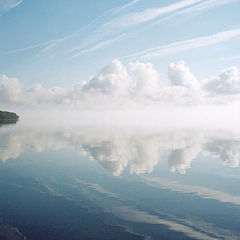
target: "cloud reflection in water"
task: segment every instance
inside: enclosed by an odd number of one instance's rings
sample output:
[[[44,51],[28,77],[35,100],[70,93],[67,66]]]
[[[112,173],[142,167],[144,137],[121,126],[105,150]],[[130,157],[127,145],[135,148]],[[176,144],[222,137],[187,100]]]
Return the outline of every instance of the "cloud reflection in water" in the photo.
[[[57,128],[46,129],[26,128],[19,128],[14,129],[10,128],[0,130],[0,161],[5,162],[10,159],[16,159],[28,148],[40,153],[46,149],[52,149],[57,150],[70,148],[79,152],[81,156],[87,156],[91,159],[97,161],[104,168],[110,171],[115,176],[120,176],[124,169],[129,168],[130,174],[138,174],[151,173],[161,160],[163,152],[167,153],[167,159],[169,167],[172,172],[178,172],[184,175],[191,166],[192,161],[197,158],[200,153],[217,158],[230,167],[238,167],[240,159],[240,140],[234,135],[228,132],[212,131],[182,130],[160,131],[156,133],[149,131],[140,131],[137,133],[133,131],[121,131],[121,129],[93,129],[90,131],[84,127],[76,129]]]

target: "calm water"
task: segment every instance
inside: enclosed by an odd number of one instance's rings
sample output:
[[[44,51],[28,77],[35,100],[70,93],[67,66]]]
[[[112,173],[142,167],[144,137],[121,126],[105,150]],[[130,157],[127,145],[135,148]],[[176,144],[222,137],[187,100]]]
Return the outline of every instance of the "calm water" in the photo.
[[[27,127],[22,124],[11,126],[0,126],[0,239],[59,240],[99,239],[175,239],[240,239],[240,136],[234,132],[219,130],[155,130],[124,130],[120,128],[66,127]]]

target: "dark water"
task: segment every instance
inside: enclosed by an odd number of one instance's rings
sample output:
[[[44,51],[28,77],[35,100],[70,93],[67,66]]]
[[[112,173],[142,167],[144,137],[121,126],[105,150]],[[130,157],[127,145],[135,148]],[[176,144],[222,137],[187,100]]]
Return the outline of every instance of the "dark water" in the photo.
[[[162,131],[130,130],[82,127],[25,127],[21,125],[0,127],[0,239],[59,240],[100,239],[203,239],[240,239],[240,136],[229,131],[183,130]],[[12,230],[6,230],[6,226],[20,232],[14,235]],[[5,225],[5,233],[1,230]]]

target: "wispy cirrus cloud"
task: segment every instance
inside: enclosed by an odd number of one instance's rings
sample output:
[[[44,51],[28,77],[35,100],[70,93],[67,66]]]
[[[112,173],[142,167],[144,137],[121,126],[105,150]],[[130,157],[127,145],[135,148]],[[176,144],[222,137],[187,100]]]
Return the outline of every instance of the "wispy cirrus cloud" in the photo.
[[[238,29],[233,29],[217,33],[210,35],[205,36],[186,40],[182,41],[175,42],[168,44],[155,47],[142,51],[132,54],[121,57],[120,59],[131,58],[136,58],[134,57],[143,58],[153,58],[161,56],[169,55],[174,53],[181,52],[185,51],[202,47],[204,47],[216,44],[233,39],[239,37],[240,37],[240,28],[236,28]]]
[[[33,49],[42,48],[44,48],[38,53],[40,54],[47,51],[52,48],[74,36],[78,32],[75,32],[62,38],[60,38],[52,40],[37,44],[34,44],[23,48],[15,49],[10,51],[3,55],[9,55],[22,52],[28,51]],[[81,29],[86,29],[90,26],[92,25],[101,18],[106,16],[107,15],[111,15],[119,13],[119,12],[132,6],[138,2],[143,1],[141,0],[134,0],[126,4],[119,7],[113,8],[107,11],[102,15],[98,17],[88,24]],[[94,51],[104,47],[119,40],[123,38],[125,34],[116,37],[108,40],[102,41],[97,43],[93,46],[81,51],[80,53],[74,55],[73,57],[76,57],[85,54],[85,53]],[[0,12],[4,11],[17,6],[24,1],[22,0],[17,1],[15,0],[0,0]],[[73,48],[69,50],[71,52],[80,49],[84,47],[84,44],[81,45]],[[89,44],[85,44],[86,46]]]
[[[37,44],[28,46],[26,47],[12,50],[4,54],[5,55],[9,55],[14,54],[31,50],[41,48],[43,48],[40,52],[39,54],[47,51],[61,43],[66,40],[72,36],[72,34],[69,35],[64,37],[52,40],[51,40]]]
[[[85,48],[94,42],[95,42],[100,38],[105,38],[113,33],[120,32],[124,29],[129,27],[134,26],[153,20],[158,17],[165,14],[170,13],[183,8],[198,3],[204,0],[183,0],[183,1],[173,4],[158,8],[149,8],[145,10],[131,13],[118,16],[119,17],[114,17],[110,20],[103,23],[97,26],[94,31],[90,33],[80,45],[69,50],[72,51],[82,48]],[[100,19],[109,17],[120,12],[125,9],[129,8],[139,2],[141,0],[134,0],[126,4],[116,8],[113,8],[107,11],[102,15],[91,22],[91,26],[100,20]]]
[[[120,5],[120,6],[109,9],[101,15],[92,21],[94,21],[94,22],[100,19],[101,18],[102,18],[109,15],[109,16],[120,13],[120,12],[129,8],[133,6],[139,2],[143,0],[133,0],[128,3],[123,5]]]
[[[118,28],[122,28],[129,27],[148,22],[155,19],[160,16],[179,10],[184,8],[198,3],[204,1],[202,0],[184,0],[173,4],[158,8],[149,8],[145,10],[123,15],[123,16],[115,18],[111,21],[107,22],[101,26],[101,29]]]
[[[75,54],[71,57],[78,57],[90,52],[93,52],[103,48],[116,42],[120,40],[121,40],[126,37],[126,34],[121,34],[123,35],[120,35],[114,38],[99,42],[91,47],[84,49],[78,53]]]
[[[29,46],[22,48],[12,50],[6,53],[5,55],[9,55],[21,52],[23,52],[33,49],[40,48],[51,44],[54,42],[51,40],[46,42],[45,42]]]
[[[0,12],[6,11],[10,9],[14,8],[21,4],[23,1],[24,0],[0,0]]]
[[[168,20],[175,16],[186,14],[190,14],[194,12],[198,12],[203,11],[236,1],[237,0],[183,0],[172,4],[157,8],[149,8],[145,10],[125,14],[115,17],[108,21],[106,21],[94,30],[84,42],[80,46],[70,49],[70,51],[74,51],[74,50],[87,47],[97,39],[102,38],[106,38],[107,35],[114,33],[120,32],[130,27],[134,27],[138,25],[147,23],[156,20],[156,22],[152,25],[159,23],[159,21]],[[115,14],[140,2],[140,0],[134,0],[120,7],[111,9],[101,16],[107,17]],[[95,46],[102,45],[102,42],[97,42]],[[81,55],[86,52],[84,50],[79,54]],[[107,42],[111,42],[111,39],[107,40]],[[162,18],[159,20],[160,17],[164,17]],[[88,49],[92,49],[91,47]]]
[[[111,39],[103,41],[98,42],[99,36],[98,34],[95,33],[98,31],[99,26],[98,24],[102,19],[114,16],[116,14],[117,14],[126,9],[133,6],[143,0],[133,0],[133,1],[121,6],[109,9],[101,15],[92,20],[91,22],[86,25],[83,29],[88,29],[89,27],[93,27],[96,23],[97,25],[97,26],[93,32],[88,33],[88,34],[80,45],[75,46],[68,50],[68,52],[70,52],[81,49],[88,48],[93,48],[88,46],[95,42],[95,45],[102,45],[103,42],[111,42]],[[105,35],[104,33],[103,33],[99,35]],[[100,27],[102,26],[101,24]]]
[[[235,2],[238,0],[205,0],[207,1],[199,2],[201,3],[189,7],[173,13],[153,23],[153,25],[156,25],[168,20],[169,20],[175,17],[188,14],[193,14],[199,13],[203,11],[205,11],[222,6],[233,2]]]
[[[126,4],[116,8],[111,9],[110,12],[110,13],[115,14],[121,12],[121,11],[133,6],[134,5],[143,0],[134,0]]]

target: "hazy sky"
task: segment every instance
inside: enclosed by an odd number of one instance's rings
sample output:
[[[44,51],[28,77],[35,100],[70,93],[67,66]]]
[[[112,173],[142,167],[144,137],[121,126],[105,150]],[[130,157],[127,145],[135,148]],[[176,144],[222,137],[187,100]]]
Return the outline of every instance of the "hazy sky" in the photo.
[[[5,74],[9,77],[16,77],[26,86],[31,86],[40,83],[47,87],[59,86],[64,87],[71,87],[81,80],[86,80],[105,65],[110,63],[112,59],[120,59],[123,64],[136,61],[151,62],[154,66],[164,77],[167,73],[168,63],[183,60],[190,66],[192,71],[197,77],[202,78],[218,74],[221,70],[233,66],[238,66],[240,61],[240,0],[189,0],[175,1],[169,0],[165,1],[157,0],[123,0],[119,1],[113,0],[73,0],[69,1],[63,0],[0,0],[0,74]]]

